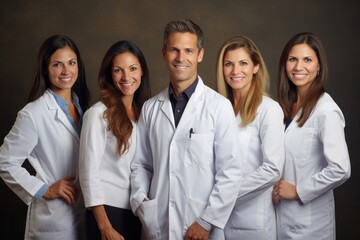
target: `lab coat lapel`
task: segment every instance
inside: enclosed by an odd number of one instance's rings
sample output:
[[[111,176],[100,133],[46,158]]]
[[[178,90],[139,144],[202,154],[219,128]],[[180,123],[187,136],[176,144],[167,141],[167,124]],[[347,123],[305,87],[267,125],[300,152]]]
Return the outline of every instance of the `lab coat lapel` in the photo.
[[[162,102],[161,106],[161,110],[163,114],[164,114],[171,124],[174,130],[175,128],[175,122],[174,118],[173,113],[171,102],[169,98],[168,88],[166,88],[166,89],[162,91],[161,95],[158,101]]]
[[[199,76],[199,81],[194,92],[190,98],[183,113],[181,118],[177,127],[177,128],[179,131],[182,127],[187,125],[186,123],[192,119],[192,116],[194,116],[198,110],[199,112],[202,105],[198,103],[203,99],[203,95],[204,85],[202,80]]]
[[[49,111],[54,111],[55,116],[55,120],[61,123],[78,141],[79,139],[79,137],[76,131],[67,118],[65,114],[61,109],[57,103],[55,99],[50,92],[47,91],[45,95],[44,95],[46,103],[48,107]]]

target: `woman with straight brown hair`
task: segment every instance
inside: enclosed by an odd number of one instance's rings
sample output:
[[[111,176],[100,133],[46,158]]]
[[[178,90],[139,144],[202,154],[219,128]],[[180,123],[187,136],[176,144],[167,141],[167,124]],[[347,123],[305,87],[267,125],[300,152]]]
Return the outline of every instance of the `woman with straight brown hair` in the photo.
[[[325,50],[322,43],[318,37],[311,33],[299,33],[290,39],[284,48],[280,60],[279,67],[278,100],[284,112],[284,122],[286,126],[285,135],[285,165],[282,179],[273,188],[273,199],[276,204],[278,239],[335,239],[335,211],[333,189],[341,185],[350,177],[350,161],[344,134],[345,120],[339,107],[325,90],[324,85],[328,75],[328,68]]]

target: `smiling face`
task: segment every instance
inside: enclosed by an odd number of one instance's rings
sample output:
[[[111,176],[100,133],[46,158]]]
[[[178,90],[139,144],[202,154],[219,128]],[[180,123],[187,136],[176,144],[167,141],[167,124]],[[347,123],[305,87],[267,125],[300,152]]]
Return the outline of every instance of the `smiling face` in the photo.
[[[78,64],[77,57],[74,51],[70,47],[66,46],[66,47],[58,49],[51,55],[48,67],[48,71],[49,79],[51,84],[50,88],[56,93],[61,96],[65,92],[69,92],[74,84],[78,77]]]
[[[142,71],[141,66],[139,61],[135,55],[129,52],[125,52],[114,56],[112,64],[112,77],[114,84],[122,93],[126,97],[128,96],[133,97],[134,93],[139,87],[141,83]]]
[[[184,33],[174,32],[169,34],[167,45],[163,50],[163,57],[168,69],[170,76],[170,80],[173,85],[179,85],[183,84],[187,86],[191,85],[192,82],[194,82],[197,76],[197,69],[198,63],[202,61],[203,57],[204,49],[199,50],[197,46],[197,36],[198,35],[186,32]]]
[[[298,92],[303,93],[307,91],[309,87],[316,77],[319,70],[320,70],[320,66],[318,58],[314,50],[306,44],[298,44],[293,46],[289,53],[286,64],[286,71],[289,78],[297,88]]]
[[[251,86],[251,82],[253,78],[253,75],[257,73],[259,69],[259,65],[254,65],[253,61],[251,60],[250,56],[244,48],[239,48],[232,50],[228,51],[224,56],[223,65],[223,71],[224,77],[226,81],[234,91],[242,94],[246,94]]]

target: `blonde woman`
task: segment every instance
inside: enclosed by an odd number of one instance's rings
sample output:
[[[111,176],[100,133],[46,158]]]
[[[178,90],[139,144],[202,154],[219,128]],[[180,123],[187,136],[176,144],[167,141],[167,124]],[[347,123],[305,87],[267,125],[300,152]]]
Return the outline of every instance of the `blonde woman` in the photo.
[[[272,187],[280,178],[284,160],[283,139],[283,114],[279,104],[267,96],[265,89],[269,81],[269,75],[261,54],[255,44],[248,38],[244,36],[239,36],[226,41],[220,51],[217,63],[217,84],[219,93],[225,96],[231,101],[238,124],[238,136],[240,143],[242,166],[244,178],[241,183],[237,201],[224,230],[225,239],[252,239],[276,239],[276,225],[275,212],[272,200]]]

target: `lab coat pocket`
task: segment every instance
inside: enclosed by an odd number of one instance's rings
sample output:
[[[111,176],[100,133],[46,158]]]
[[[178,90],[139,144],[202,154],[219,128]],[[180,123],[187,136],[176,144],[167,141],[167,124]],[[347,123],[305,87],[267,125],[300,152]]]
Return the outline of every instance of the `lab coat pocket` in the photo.
[[[287,149],[291,150],[290,153],[293,157],[293,158],[303,162],[309,160],[310,153],[316,139],[316,137],[317,131],[313,128],[308,128],[304,127],[300,132],[296,132],[297,136],[296,137],[292,137],[292,142],[286,142],[285,140],[285,145],[290,144],[292,145],[286,148]]]
[[[280,224],[283,229],[295,229],[293,230],[307,228],[311,226],[311,204],[302,204],[298,201],[293,201],[281,200],[280,206],[277,210],[279,211],[280,220]]]
[[[213,134],[193,133],[188,139],[186,149],[186,163],[197,167],[203,168],[213,163]]]
[[[202,213],[205,209],[208,203],[200,200],[188,198],[187,200],[185,212],[184,223],[184,235],[188,229],[197,219]]]
[[[265,206],[263,201],[261,201],[262,199],[253,198],[246,201],[238,200],[235,205],[227,224],[228,227],[232,229],[246,229],[248,230],[263,229],[265,221],[264,216],[266,212]]]
[[[145,232],[146,239],[154,239],[154,240],[159,238],[160,228],[159,230],[158,213],[157,215],[158,208],[158,204],[156,200],[151,200],[147,201],[144,201],[139,207],[137,211],[137,215],[138,215],[142,223],[144,234]]]
[[[44,198],[40,198],[34,200],[30,205],[28,210],[30,226],[29,226],[33,231],[40,232],[53,232],[66,231],[67,229],[71,228],[73,223],[70,219],[73,219],[71,205],[68,205],[63,199],[45,200]]]

